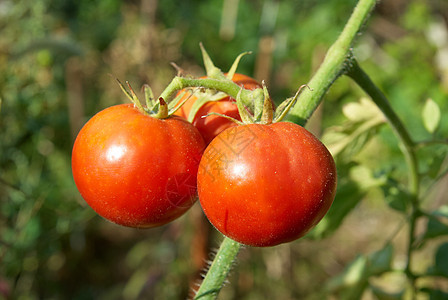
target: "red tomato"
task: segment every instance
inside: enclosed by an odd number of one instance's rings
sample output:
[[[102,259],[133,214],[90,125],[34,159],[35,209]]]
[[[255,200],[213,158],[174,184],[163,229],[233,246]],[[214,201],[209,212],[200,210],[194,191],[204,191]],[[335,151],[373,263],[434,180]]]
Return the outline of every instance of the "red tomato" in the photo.
[[[75,142],[72,155],[72,169],[75,182],[83,198],[99,215],[113,222],[124,226],[145,228],[163,225],[179,217],[192,206],[196,198],[196,177],[199,161],[205,145],[197,129],[185,120],[178,117],[170,117],[166,119],[157,119],[144,114],[130,104],[123,104],[110,107],[100,112],[88,121],[79,133]]]
[[[218,135],[207,147],[202,157],[198,173],[198,189],[200,202],[204,212],[212,224],[223,234],[243,244],[254,246],[272,246],[294,240],[303,236],[322,219],[332,204],[336,188],[336,172],[334,160],[329,152],[321,142],[303,127],[289,122],[280,122],[269,125],[251,124],[230,128]]]
[[[193,119],[192,123],[199,131],[202,135],[207,145],[208,143],[222,131],[237,124],[225,118],[215,115],[211,115],[205,118],[202,117],[212,112],[226,115],[238,120],[241,120],[235,100],[230,97],[226,97],[221,100],[209,102],[205,103],[198,111]],[[252,90],[259,88],[262,88],[262,85],[252,78],[243,74],[235,73],[232,80],[237,84],[247,89]],[[196,96],[189,96],[192,94],[187,92],[183,98],[190,97],[175,114],[184,118],[188,119],[191,109],[197,98]]]

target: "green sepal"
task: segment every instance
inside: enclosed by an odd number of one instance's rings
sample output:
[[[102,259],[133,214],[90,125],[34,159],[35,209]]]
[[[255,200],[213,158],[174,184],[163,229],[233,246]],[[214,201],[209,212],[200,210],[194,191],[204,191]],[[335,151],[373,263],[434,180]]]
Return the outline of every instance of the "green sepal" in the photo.
[[[222,114],[214,112],[212,112],[205,115],[201,117],[204,118],[205,118],[209,116],[214,115],[222,117],[227,119],[239,125],[244,125],[244,123],[232,117]]]
[[[165,100],[161,96],[156,102],[154,99],[153,94],[151,89],[148,85],[144,85],[143,88],[145,92],[146,107],[143,107],[135,92],[132,87],[128,81],[125,81],[129,89],[128,91],[118,78],[116,80],[120,87],[123,92],[127,97],[141,113],[155,118],[162,119],[168,118],[171,114],[169,112],[169,107]]]
[[[148,84],[144,84],[143,86],[145,97],[146,107],[152,111],[154,108],[155,110],[156,105],[158,105],[158,101],[155,101],[153,92],[152,91],[152,90]]]
[[[187,118],[189,122],[192,122],[197,113],[203,105],[209,102],[219,101],[226,98],[226,97],[230,97],[228,95],[222,92],[217,92],[212,90],[200,91],[204,89],[197,88],[191,95],[191,96],[196,95],[197,99],[192,106],[191,110],[190,110],[188,118]]]
[[[209,78],[220,79],[226,79],[226,78],[222,71],[214,65],[210,57],[204,47],[202,43],[200,43],[200,47],[203,58],[204,66],[206,70],[206,73]]]
[[[277,108],[274,114],[274,123],[282,121],[296,102],[302,90],[306,87],[310,89],[311,91],[314,90],[307,85],[305,84],[300,86],[294,97],[289,98],[282,102]]]
[[[244,124],[248,124],[255,123],[255,119],[254,118],[249,111],[249,109],[245,106],[244,105],[241,100],[241,92],[243,88],[241,88],[237,95],[237,97],[236,101],[238,109],[241,119]]]
[[[168,105],[161,96],[159,99],[159,108],[157,112],[153,115],[151,115],[155,118],[160,119],[164,119],[168,117],[169,117],[168,109]]]
[[[147,113],[141,104],[139,100],[128,81],[126,81],[126,83],[128,86],[130,90],[130,92],[126,89],[119,79],[116,79],[121,89],[132,103],[142,112],[145,113]]]
[[[231,67],[226,76],[228,78],[226,79],[232,80],[234,75],[235,74],[240,61],[242,57],[248,54],[252,54],[251,50],[246,52],[242,52],[244,53],[239,54],[233,63]]]
[[[274,110],[272,102],[266,86],[264,81],[262,82],[264,95],[263,109],[260,122],[262,124],[272,124],[274,115]]]
[[[168,104],[168,113],[169,115],[173,115],[178,109],[180,109],[185,102],[188,101],[189,97],[186,98],[180,102],[181,99],[185,96],[186,92],[184,91],[182,91],[171,101]]]

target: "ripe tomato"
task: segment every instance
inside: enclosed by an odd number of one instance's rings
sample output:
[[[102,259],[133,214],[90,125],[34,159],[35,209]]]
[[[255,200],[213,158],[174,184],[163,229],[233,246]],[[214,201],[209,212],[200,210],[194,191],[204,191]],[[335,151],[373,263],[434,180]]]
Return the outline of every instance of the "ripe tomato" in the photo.
[[[98,113],[88,121],[79,133],[74,144],[72,156],[72,169],[75,182],[83,198],[99,215],[113,222],[124,226],[145,228],[163,225],[179,217],[192,206],[196,198],[196,177],[199,161],[205,145],[197,129],[185,120],[176,116],[165,119],[157,119],[144,114],[130,104],[123,104],[110,107]]]
[[[192,123],[199,131],[202,135],[206,143],[209,144],[214,137],[227,128],[235,126],[237,124],[230,120],[216,115],[211,115],[205,118],[203,117],[212,112],[226,115],[241,121],[235,99],[230,97],[226,97],[220,100],[208,102],[203,105],[198,111],[193,119]],[[232,79],[235,83],[247,89],[252,90],[259,88],[262,88],[262,85],[252,78],[243,74],[235,73]],[[187,97],[190,97],[175,114],[187,119],[194,104],[198,98],[195,95],[191,96],[191,93],[187,92],[181,101]]]
[[[200,202],[204,212],[212,224],[223,234],[243,244],[254,246],[272,246],[294,240],[303,236],[322,219],[332,204],[336,188],[336,172],[334,160],[329,152],[321,142],[303,127],[289,122],[281,122],[268,125],[252,124],[235,127],[225,130],[210,143],[203,154],[198,173],[198,189]]]

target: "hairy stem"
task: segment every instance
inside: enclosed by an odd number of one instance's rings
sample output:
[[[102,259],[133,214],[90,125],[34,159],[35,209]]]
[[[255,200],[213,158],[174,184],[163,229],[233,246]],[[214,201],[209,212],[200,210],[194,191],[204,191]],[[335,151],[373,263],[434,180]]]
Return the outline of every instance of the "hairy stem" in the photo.
[[[241,244],[231,239],[226,237],[223,241],[219,250],[209,270],[196,294],[194,299],[208,300],[217,298],[219,292],[224,284],[224,283],[236,257],[241,247]]]
[[[293,122],[303,126],[321,102],[323,97],[336,79],[343,74],[349,66],[352,54],[352,47],[353,43],[369,16],[376,3],[376,0],[360,0],[354,10],[350,18],[338,38],[328,51],[323,62],[308,84],[311,89],[305,89],[301,94],[295,106],[290,111],[285,120]]]

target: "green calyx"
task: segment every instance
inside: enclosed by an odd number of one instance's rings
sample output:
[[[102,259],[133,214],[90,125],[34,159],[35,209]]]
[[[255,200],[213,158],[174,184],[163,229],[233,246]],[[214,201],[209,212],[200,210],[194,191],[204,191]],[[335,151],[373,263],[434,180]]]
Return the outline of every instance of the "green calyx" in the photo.
[[[145,106],[143,106],[130,84],[126,82],[128,89],[117,79],[121,89],[139,111],[150,116],[161,119],[167,118],[173,114],[187,101],[194,96],[196,99],[189,113],[188,119],[191,123],[200,109],[204,105],[209,102],[224,100],[227,96],[235,99],[241,119],[240,121],[227,116],[216,113],[210,114],[230,119],[239,124],[250,124],[254,123],[263,124],[269,124],[282,121],[286,116],[297,100],[300,93],[304,87],[310,88],[306,85],[302,85],[294,96],[285,100],[275,109],[264,81],[261,88],[250,90],[240,86],[232,80],[235,74],[239,63],[242,57],[251,52],[245,52],[237,56],[229,71],[224,73],[214,65],[210,57],[201,43],[200,45],[207,76],[204,78],[196,78],[178,75],[172,80],[159,97],[155,98],[151,89],[148,85],[144,85]],[[176,66],[179,72],[181,70]]]
[[[230,119],[234,122],[240,124],[251,124],[255,123],[262,124],[269,124],[282,121],[296,102],[300,93],[304,87],[310,88],[306,85],[302,85],[293,97],[284,100],[275,110],[267,88],[264,82],[262,82],[263,88],[250,91],[240,88],[236,97],[236,102],[241,119],[241,121],[232,118],[228,116],[216,113],[212,113],[209,115],[218,115],[225,118]],[[218,68],[214,65],[210,57],[201,42],[200,46],[207,75],[207,77],[219,80],[227,81],[231,81],[235,73],[242,56],[252,53],[250,52],[241,53],[235,60],[227,74],[225,74]],[[220,92],[215,92],[213,96],[209,90],[197,95],[198,99],[190,112],[189,120],[191,121],[202,106],[209,101],[218,101],[224,98],[227,94]]]
[[[202,43],[200,43],[200,47],[207,76],[207,78],[229,83],[234,85],[232,79],[237,69],[239,63],[242,57],[248,54],[251,54],[251,52],[244,52],[237,56],[230,69],[227,73],[223,73],[220,69],[216,67],[205,49]],[[230,96],[224,92],[220,91],[216,89],[204,88],[197,88],[191,91],[191,96],[194,95],[197,99],[194,103],[189,113],[188,121],[192,122],[200,108],[204,105],[209,102],[219,101],[224,99]],[[228,117],[223,115],[222,115],[224,117]],[[238,122],[240,121],[234,120]]]
[[[239,112],[242,122],[235,120],[234,121],[238,123],[247,124],[253,124],[253,123],[266,125],[282,121],[296,102],[301,92],[305,87],[310,87],[307,85],[302,85],[298,90],[294,96],[285,100],[275,109],[274,108],[273,103],[269,95],[266,85],[263,80],[262,84],[263,86],[262,92],[263,90],[262,98],[261,96],[254,98],[255,100],[253,110],[250,110],[243,102],[239,96],[237,96],[236,100]]]
[[[122,83],[117,79],[116,79],[120,87],[124,93],[128,98],[140,112],[146,115],[159,119],[163,119],[167,118],[172,115],[180,108],[184,101],[178,105],[176,105],[184,95],[183,92],[174,99],[168,103],[161,97],[155,100],[152,90],[149,85],[146,84],[143,86],[145,98],[145,106],[142,105],[136,94],[128,81],[126,83],[129,89],[129,92]]]
[[[272,122],[279,122],[283,120],[294,105],[296,102],[301,92],[306,86],[310,91],[314,90],[307,85],[305,84],[300,86],[298,90],[294,96],[283,101],[276,109],[274,113],[274,121]]]

